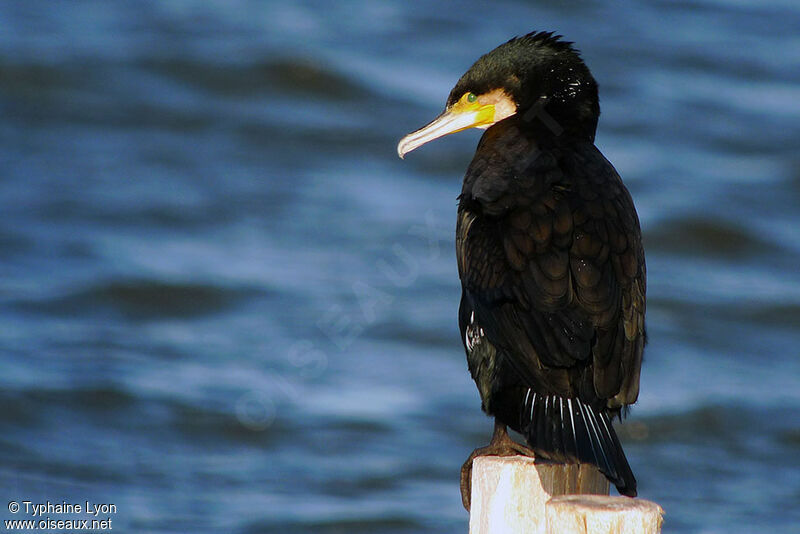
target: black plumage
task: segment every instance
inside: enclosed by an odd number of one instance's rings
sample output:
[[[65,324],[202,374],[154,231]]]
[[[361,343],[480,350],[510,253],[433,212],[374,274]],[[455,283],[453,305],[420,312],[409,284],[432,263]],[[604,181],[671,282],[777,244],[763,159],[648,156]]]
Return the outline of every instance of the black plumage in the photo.
[[[459,323],[470,371],[480,393],[484,412],[495,417],[505,439],[505,425],[522,434],[536,455],[563,461],[579,461],[597,465],[622,494],[636,496],[636,482],[611,422],[637,399],[645,335],[646,270],[638,218],[631,197],[614,168],[594,145],[599,109],[597,84],[572,44],[549,33],[534,33],[512,40],[480,58],[457,82],[439,119],[400,142],[400,156],[431,139],[461,129],[476,113],[475,126],[487,128],[465,175],[457,212],[456,249],[462,288]]]

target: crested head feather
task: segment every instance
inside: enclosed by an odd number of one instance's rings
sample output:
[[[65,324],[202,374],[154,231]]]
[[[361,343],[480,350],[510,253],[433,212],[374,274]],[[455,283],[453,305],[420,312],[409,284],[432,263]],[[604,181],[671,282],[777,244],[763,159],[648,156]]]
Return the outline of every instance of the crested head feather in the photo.
[[[563,40],[563,36],[554,32],[542,31],[534,31],[525,35],[514,37],[507,42],[520,41],[530,44],[545,44],[564,51],[569,50],[577,52],[573,47],[574,43],[570,41]]]

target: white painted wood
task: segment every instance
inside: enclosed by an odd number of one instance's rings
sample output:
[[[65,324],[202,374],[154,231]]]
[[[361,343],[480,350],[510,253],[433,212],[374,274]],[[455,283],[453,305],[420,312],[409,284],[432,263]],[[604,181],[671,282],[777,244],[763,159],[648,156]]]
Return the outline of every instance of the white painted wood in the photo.
[[[552,498],[546,505],[546,534],[659,534],[661,530],[663,511],[659,505],[650,501],[625,497],[614,497],[594,495],[567,495]]]
[[[503,457],[491,456],[480,456],[474,460],[472,470],[472,486],[469,534],[546,534],[545,505],[554,496],[570,494],[593,494],[608,495],[609,483],[596,467],[586,464],[562,464],[520,456]]]

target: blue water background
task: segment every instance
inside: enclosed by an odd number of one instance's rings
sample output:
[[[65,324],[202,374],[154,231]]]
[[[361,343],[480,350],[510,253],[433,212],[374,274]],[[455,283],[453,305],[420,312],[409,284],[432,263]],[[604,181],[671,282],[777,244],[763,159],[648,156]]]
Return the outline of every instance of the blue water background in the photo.
[[[466,368],[455,318],[460,291],[453,252],[456,194],[480,133],[464,132],[397,159],[396,140],[438,114],[452,85],[477,57],[515,34],[554,29],[577,43],[600,85],[602,114],[596,143],[625,179],[640,213],[648,262],[649,339],[638,404],[620,433],[644,497],[666,509],[665,533],[800,533],[800,4],[794,1],[480,2],[374,2],[134,1],[0,3],[0,519],[25,518],[6,511],[6,501],[114,503],[114,532],[466,533],[467,517],[459,502],[458,469],[472,448],[486,443],[491,431]]]

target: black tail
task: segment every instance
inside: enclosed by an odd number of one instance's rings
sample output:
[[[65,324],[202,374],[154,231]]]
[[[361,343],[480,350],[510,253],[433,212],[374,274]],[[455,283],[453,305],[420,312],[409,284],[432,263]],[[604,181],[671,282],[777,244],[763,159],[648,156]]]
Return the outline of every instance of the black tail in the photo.
[[[518,428],[527,440],[529,446],[542,455],[559,461],[570,460],[593,464],[615,485],[620,494],[635,497],[637,493],[636,481],[607,413],[593,409],[587,404],[576,398],[564,398],[553,395],[543,396],[524,388]]]

